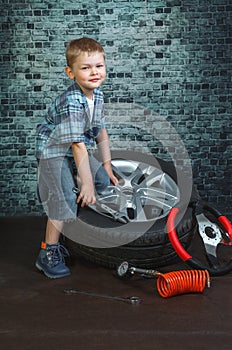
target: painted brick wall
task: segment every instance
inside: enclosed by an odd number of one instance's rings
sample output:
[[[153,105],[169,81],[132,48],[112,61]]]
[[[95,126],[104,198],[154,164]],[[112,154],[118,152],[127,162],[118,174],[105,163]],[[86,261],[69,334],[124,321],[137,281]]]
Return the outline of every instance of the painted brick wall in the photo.
[[[65,58],[65,45],[69,40],[83,36],[89,36],[100,41],[104,47],[107,55],[108,78],[102,88],[105,95],[107,120],[113,149],[124,148],[129,144],[136,149],[142,148],[165,159],[171,156],[182,167],[187,160],[179,157],[180,147],[185,147],[192,164],[194,182],[203,197],[215,205],[231,218],[231,104],[232,100],[231,87],[231,24],[232,0],[139,0],[135,1],[111,0],[59,0],[2,0],[1,15],[1,136],[0,150],[1,158],[0,172],[1,194],[0,215],[40,215],[44,212],[36,198],[36,162],[34,156],[34,130],[52,99],[71,83],[64,74]],[[170,124],[175,131],[170,133]],[[180,145],[179,136],[184,144]]]

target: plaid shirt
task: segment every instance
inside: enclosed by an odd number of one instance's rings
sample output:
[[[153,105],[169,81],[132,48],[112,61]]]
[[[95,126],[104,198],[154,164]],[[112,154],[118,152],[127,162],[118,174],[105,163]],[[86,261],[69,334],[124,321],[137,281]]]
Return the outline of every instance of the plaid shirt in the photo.
[[[74,83],[52,103],[47,113],[43,122],[37,126],[36,133],[36,158],[50,158],[67,155],[72,157],[72,152],[70,147],[73,142],[85,142],[87,148],[95,146],[95,140],[100,130],[105,127],[103,93],[98,89],[94,89],[94,110],[93,117],[91,122],[89,107],[84,93],[80,89],[78,85]]]

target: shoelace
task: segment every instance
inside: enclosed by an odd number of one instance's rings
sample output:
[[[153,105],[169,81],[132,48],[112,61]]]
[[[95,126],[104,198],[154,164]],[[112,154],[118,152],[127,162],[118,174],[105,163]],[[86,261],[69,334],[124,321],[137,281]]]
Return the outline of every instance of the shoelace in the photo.
[[[52,261],[54,265],[61,262],[65,263],[65,258],[70,256],[69,252],[68,252],[67,248],[60,244],[56,245],[55,245],[48,248],[48,252]]]

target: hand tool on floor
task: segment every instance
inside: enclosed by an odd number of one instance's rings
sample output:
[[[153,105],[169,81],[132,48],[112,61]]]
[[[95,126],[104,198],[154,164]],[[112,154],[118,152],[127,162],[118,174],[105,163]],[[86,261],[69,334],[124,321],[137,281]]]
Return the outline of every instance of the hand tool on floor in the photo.
[[[74,295],[78,294],[79,295],[84,295],[99,298],[109,299],[111,300],[120,301],[132,304],[133,305],[137,305],[142,303],[143,301],[143,300],[136,296],[121,297],[117,296],[108,295],[104,294],[100,294],[91,292],[83,291],[75,289],[64,289],[64,293],[68,295]]]

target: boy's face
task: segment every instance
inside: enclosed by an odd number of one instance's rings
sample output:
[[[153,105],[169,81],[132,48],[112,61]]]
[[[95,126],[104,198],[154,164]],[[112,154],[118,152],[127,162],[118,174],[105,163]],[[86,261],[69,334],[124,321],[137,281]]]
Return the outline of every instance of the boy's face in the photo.
[[[99,52],[88,53],[86,52],[81,52],[74,63],[72,67],[66,66],[66,72],[69,78],[75,80],[87,97],[92,98],[94,89],[99,87],[104,81],[106,76],[106,72],[105,61],[103,53]]]

